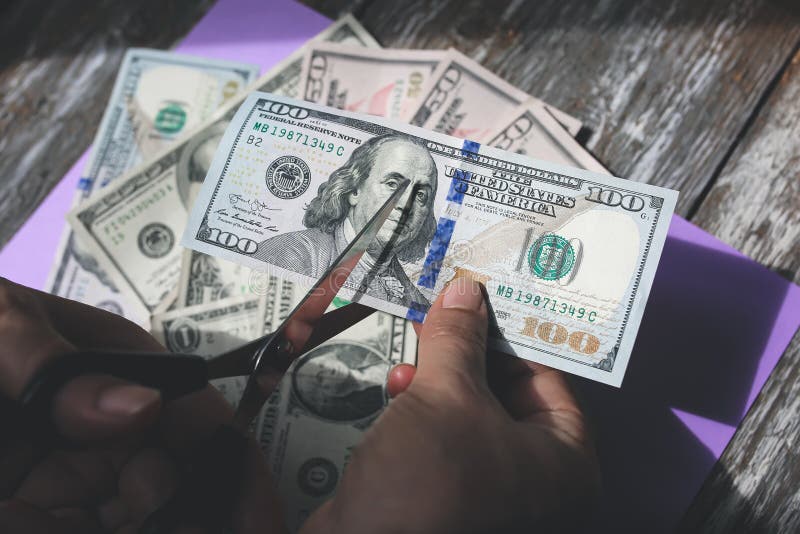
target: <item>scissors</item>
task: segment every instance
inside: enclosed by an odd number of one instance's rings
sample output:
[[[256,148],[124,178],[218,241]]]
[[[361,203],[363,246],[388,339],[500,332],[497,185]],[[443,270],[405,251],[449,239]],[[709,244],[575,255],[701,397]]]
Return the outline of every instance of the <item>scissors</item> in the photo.
[[[260,338],[211,359],[186,354],[94,351],[81,351],[58,358],[38,371],[28,384],[19,399],[23,420],[32,422],[37,432],[56,436],[50,415],[53,398],[60,388],[73,378],[86,374],[108,374],[159,390],[166,401],[204,389],[211,379],[249,375],[242,397],[231,421],[221,426],[208,438],[202,441],[185,466],[182,484],[169,500],[146,519],[139,532],[143,534],[166,534],[182,526],[223,527],[233,510],[244,473],[244,453],[251,424],[277,383],[295,359],[370,315],[375,310],[355,302],[330,312],[325,311],[392,211],[398,204],[410,181],[405,179],[335,260],[276,330]]]

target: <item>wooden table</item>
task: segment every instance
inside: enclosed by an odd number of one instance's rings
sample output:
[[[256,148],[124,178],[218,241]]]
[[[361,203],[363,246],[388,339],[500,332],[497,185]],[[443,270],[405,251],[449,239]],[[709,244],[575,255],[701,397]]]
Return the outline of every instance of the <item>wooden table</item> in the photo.
[[[307,4],[332,18],[351,11],[384,46],[418,48],[456,47],[516,85],[582,119],[587,126],[586,146],[617,175],[681,190],[678,213],[789,280],[800,282],[800,5],[796,1],[740,0],[627,0],[596,2],[553,0],[530,2],[508,0],[472,1],[307,0]],[[92,140],[126,46],[168,47],[182,37],[214,2],[210,0],[144,0],[140,2],[37,0],[13,0],[0,7],[0,244],[5,244]],[[796,336],[683,520],[681,530],[796,532],[800,528],[800,337]]]

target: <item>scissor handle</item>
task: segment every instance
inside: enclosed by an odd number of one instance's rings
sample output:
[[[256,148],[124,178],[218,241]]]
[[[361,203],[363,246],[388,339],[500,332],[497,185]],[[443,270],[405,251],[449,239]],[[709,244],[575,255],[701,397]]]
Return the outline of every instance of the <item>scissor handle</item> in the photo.
[[[29,382],[17,402],[25,413],[23,418],[35,432],[55,433],[51,418],[52,402],[55,395],[67,382],[79,376],[90,374],[107,374],[159,390],[166,401],[202,389],[208,384],[208,374],[206,362],[202,357],[170,353],[148,353],[101,351],[82,351],[63,355],[42,367]]]
[[[222,425],[207,439],[201,441],[184,466],[182,481],[178,489],[166,503],[149,515],[139,530],[139,534],[171,534],[181,526],[199,527],[215,533],[225,527],[232,516],[233,509],[241,493],[242,481],[245,474],[245,465],[247,438],[240,432],[228,425]]]

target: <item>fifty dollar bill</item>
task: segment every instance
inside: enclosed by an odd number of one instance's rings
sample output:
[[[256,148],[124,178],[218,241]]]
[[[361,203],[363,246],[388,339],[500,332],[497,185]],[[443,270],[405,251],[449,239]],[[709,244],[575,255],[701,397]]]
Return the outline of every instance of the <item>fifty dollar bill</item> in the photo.
[[[596,159],[577,143],[541,105],[533,101],[527,101],[515,109],[504,123],[494,132],[489,134],[487,144],[500,149],[555,163],[577,167],[604,174],[611,174]]]
[[[505,118],[519,105],[528,101],[555,117],[572,136],[577,135],[582,126],[579,120],[523,92],[456,50],[449,49],[447,58],[441,62],[434,73],[419,106],[409,119],[411,124],[460,137],[465,137],[482,142],[487,141],[489,132],[500,126]]]
[[[446,51],[426,50],[414,50],[370,49],[334,44],[322,43],[310,47],[305,58],[301,76],[302,98],[308,101],[343,109],[371,114],[399,120],[407,120],[419,105],[432,75],[438,66],[448,55]]]
[[[375,117],[360,115],[269,94],[251,93],[230,124],[194,206],[183,242],[187,247],[310,285],[405,176],[413,185],[343,289],[341,295],[405,318],[422,320],[431,302],[448,281],[466,275],[485,283],[499,328],[490,341],[495,348],[599,381],[619,386],[633,345],[677,197],[674,191],[546,162]]]

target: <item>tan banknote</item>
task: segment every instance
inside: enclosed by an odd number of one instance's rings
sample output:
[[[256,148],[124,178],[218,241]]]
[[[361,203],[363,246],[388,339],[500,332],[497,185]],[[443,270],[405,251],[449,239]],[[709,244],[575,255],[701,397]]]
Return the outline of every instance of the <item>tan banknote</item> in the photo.
[[[604,174],[610,174],[605,167],[580,145],[560,125],[537,101],[527,101],[514,110],[506,122],[495,131],[489,134],[487,144],[500,149],[551,162],[577,167]]]
[[[677,197],[674,191],[543,161],[372,116],[355,114],[270,94],[254,93],[247,98],[226,132],[190,216],[182,243],[197,250],[310,285],[403,178],[411,178],[412,186],[340,293],[343,298],[354,299],[383,311],[416,320],[423,319],[430,303],[449,280],[466,275],[486,284],[499,328],[490,341],[498,349],[600,381],[620,385],[635,338]],[[270,208],[268,212],[249,209],[231,201],[237,195]]]
[[[432,75],[421,104],[409,119],[411,124],[439,132],[480,142],[488,141],[489,133],[503,125],[511,113],[522,103],[530,101],[555,117],[572,136],[576,135],[582,126],[579,120],[528,95],[456,50],[450,49],[446,58]]]
[[[187,217],[189,199],[194,189],[205,177],[210,161],[230,119],[243,100],[238,96],[227,103],[207,121],[174,145],[111,184],[70,213],[68,219],[76,234],[83,242],[88,253],[107,274],[119,290],[149,313],[158,309],[165,299],[174,296],[181,269],[181,249],[176,245]],[[295,96],[305,50],[301,48],[256,81],[256,88]],[[338,21],[313,39],[319,41],[327,40],[378,47],[374,39],[350,16]]]
[[[407,121],[419,105],[431,76],[441,62],[447,55],[446,51],[424,50],[371,49],[326,43],[322,43],[310,47],[305,57],[301,76],[302,98],[308,101],[333,107]]]

